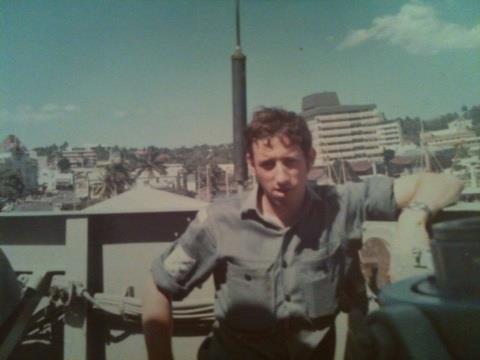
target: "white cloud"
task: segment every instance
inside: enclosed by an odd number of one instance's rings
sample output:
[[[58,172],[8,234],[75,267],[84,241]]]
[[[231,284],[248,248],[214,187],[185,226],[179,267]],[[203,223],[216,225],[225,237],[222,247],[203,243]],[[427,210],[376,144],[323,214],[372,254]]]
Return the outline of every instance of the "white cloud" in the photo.
[[[56,104],[48,103],[50,104],[43,105],[41,109],[42,112],[47,112],[45,113],[51,112],[55,112],[59,110],[59,106]]]
[[[112,112],[112,114],[113,118],[117,119],[121,119],[125,118],[129,115],[127,111],[122,110],[118,109],[117,109]]]
[[[395,45],[401,46],[411,53],[422,54],[435,54],[441,51],[447,50],[480,48],[480,23],[470,29],[464,26],[452,23],[445,22],[438,18],[436,11],[430,6],[415,2],[406,4],[401,8],[398,14],[381,16],[374,19],[370,28],[354,30],[349,34],[338,47],[340,49],[348,48],[357,46],[370,40],[385,41]]]
[[[72,105],[73,104],[69,104],[67,105],[66,105],[62,108],[67,112],[73,112],[79,110],[78,106]]]
[[[49,103],[35,108],[28,104],[20,105],[13,111],[5,111],[5,121],[11,123],[21,123],[26,124],[61,120],[66,119],[74,112],[78,110],[77,106],[71,104],[63,106],[57,104]]]

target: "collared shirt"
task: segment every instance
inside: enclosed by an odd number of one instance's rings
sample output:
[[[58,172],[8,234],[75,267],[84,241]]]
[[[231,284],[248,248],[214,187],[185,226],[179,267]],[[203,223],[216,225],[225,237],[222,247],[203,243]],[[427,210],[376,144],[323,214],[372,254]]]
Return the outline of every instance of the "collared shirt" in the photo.
[[[183,235],[162,255],[153,262],[152,269],[153,277],[159,289],[168,294],[175,300],[180,300],[213,273],[216,291],[215,298],[215,315],[220,328],[224,327],[233,334],[268,333],[283,329],[281,333],[269,340],[244,340],[266,358],[305,358],[321,339],[326,330],[325,320],[335,315],[340,305],[342,285],[349,266],[346,254],[357,251],[361,243],[362,223],[366,220],[388,220],[396,218],[396,210],[392,179],[382,176],[367,178],[363,183],[353,183],[340,187],[309,187],[301,211],[298,222],[288,228],[282,228],[261,214],[257,208],[257,190],[230,199],[201,210]]]

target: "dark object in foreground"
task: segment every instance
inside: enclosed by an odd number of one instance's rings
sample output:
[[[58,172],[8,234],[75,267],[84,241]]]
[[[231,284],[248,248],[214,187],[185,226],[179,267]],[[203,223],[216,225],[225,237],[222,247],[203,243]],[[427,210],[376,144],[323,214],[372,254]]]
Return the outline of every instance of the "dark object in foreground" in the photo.
[[[480,264],[480,240],[478,236],[480,228],[480,217],[440,223],[433,226],[434,239],[432,246],[434,260],[435,276],[410,278],[393,284],[382,289],[379,298],[382,309],[373,313],[367,318],[368,334],[355,344],[355,359],[436,359],[480,359],[480,326],[480,298],[479,294]]]

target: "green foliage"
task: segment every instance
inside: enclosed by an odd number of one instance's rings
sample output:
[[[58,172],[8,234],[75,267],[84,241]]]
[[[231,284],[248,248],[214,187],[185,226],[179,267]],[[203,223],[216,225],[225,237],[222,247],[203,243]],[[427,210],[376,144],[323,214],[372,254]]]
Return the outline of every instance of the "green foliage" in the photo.
[[[103,198],[109,198],[118,194],[120,194],[127,190],[133,183],[133,181],[126,166],[122,162],[117,164],[112,164],[105,167],[105,171],[103,176],[102,183],[96,190],[97,195]]]
[[[65,141],[60,147],[60,151],[66,151],[69,145],[68,142]]]
[[[61,158],[57,163],[57,167],[59,168],[62,173],[68,172],[70,170],[71,166],[71,165],[70,161],[66,158]]]
[[[478,106],[474,106],[469,110],[465,112],[465,118],[470,119],[472,120],[473,130],[477,136],[480,136],[480,105]]]
[[[401,122],[400,123],[402,130],[403,135],[405,139],[410,141],[418,145],[420,143],[420,139],[419,135],[421,130],[421,121],[418,117],[414,118],[406,117],[405,119],[401,118],[394,119]]]
[[[182,147],[182,148],[173,150],[175,160],[173,162],[183,163],[187,173],[194,173],[199,166],[203,167],[208,163],[213,165],[220,164],[231,163],[233,160],[233,144],[222,144],[214,146],[205,145],[195,146],[191,148]]]
[[[446,114],[431,120],[427,121],[424,122],[425,127],[425,131],[432,131],[444,129],[448,128],[448,123],[452,122],[454,120],[459,118],[459,116],[456,112],[454,113],[448,113]]]
[[[11,169],[0,169],[0,197],[1,197],[10,201],[14,201],[21,197],[23,194],[25,187],[21,178],[19,174]]]

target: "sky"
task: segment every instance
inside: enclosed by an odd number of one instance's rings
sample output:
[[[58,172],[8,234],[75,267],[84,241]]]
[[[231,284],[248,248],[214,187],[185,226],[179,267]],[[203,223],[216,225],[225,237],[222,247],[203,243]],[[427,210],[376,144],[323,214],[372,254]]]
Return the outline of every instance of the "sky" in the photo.
[[[134,147],[175,147],[232,142],[231,56],[235,49],[235,0],[94,0],[51,1],[47,0],[1,0],[0,5],[0,138],[14,133],[29,148],[67,142],[71,145],[98,144]],[[242,52],[247,56],[247,103],[249,115],[260,106],[278,106],[300,112],[302,97],[316,92],[336,91],[343,105],[375,103],[388,119],[408,116],[428,119],[480,103],[480,0],[395,1],[371,0],[366,1],[334,0],[240,0]]]

